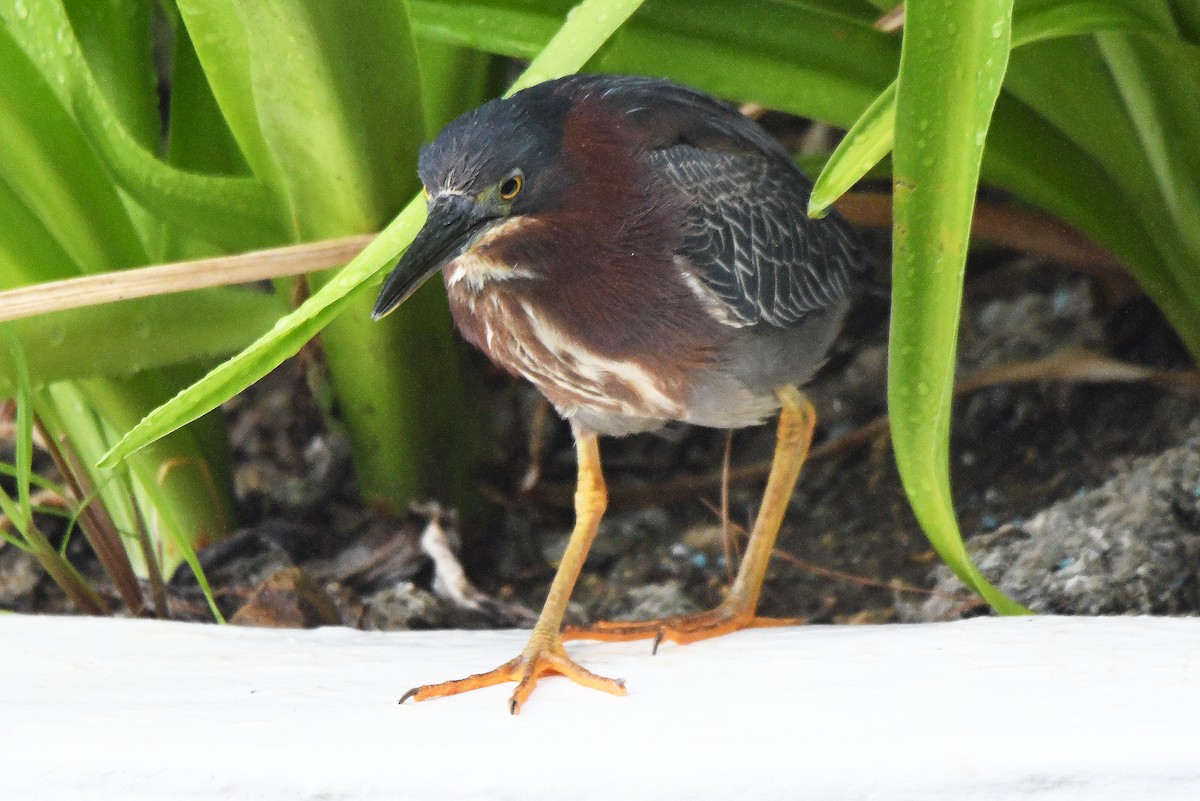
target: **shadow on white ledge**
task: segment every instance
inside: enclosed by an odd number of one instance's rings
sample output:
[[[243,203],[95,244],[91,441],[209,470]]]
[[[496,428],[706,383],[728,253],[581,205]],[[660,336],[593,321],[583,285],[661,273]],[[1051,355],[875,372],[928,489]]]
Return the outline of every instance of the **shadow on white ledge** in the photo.
[[[345,629],[284,631],[145,621],[0,615],[0,707],[5,735],[0,751],[0,799],[172,800],[361,799],[439,801],[458,799],[777,799],[1132,800],[1200,799],[1200,619],[1116,618],[978,619],[959,623],[754,630],[688,646],[665,645],[652,657],[647,643],[570,643],[567,648],[586,668],[629,682],[624,699],[584,689],[558,677],[544,679],[518,718],[506,714],[510,685],[420,704],[395,702],[411,686],[489,669],[517,654],[527,638],[525,631],[363,633]]]

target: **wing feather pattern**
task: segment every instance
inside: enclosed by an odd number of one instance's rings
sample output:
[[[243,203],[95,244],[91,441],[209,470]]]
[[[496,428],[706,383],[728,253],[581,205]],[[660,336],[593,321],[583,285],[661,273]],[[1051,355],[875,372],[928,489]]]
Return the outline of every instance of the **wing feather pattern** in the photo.
[[[810,186],[798,171],[757,154],[720,152],[682,145],[648,152],[646,158],[686,200],[683,234],[677,252],[724,306],[734,324],[750,325],[762,322],[778,327],[792,326],[810,312],[835,305],[848,296],[855,278],[863,269],[863,254],[847,225],[836,216],[813,221],[805,214]]]
[[[866,258],[852,229],[836,212],[816,221],[805,214],[812,185],[782,146],[759,125],[727,104],[686,87],[646,77],[579,75],[562,79],[561,86],[580,96],[613,105],[637,134],[649,165],[677,192],[685,208],[681,242],[676,251],[690,271],[724,308],[723,321],[742,326],[763,323],[778,327],[791,327],[812,311],[834,306],[848,296],[856,279],[867,271]]]

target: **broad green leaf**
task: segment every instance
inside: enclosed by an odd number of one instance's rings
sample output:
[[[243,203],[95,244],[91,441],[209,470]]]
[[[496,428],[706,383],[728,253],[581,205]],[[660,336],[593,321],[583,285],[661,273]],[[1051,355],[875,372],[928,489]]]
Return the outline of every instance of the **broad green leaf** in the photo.
[[[175,167],[195,172],[229,175],[248,175],[249,167],[225,120],[186,31],[181,23],[177,26],[173,55],[166,160]],[[166,225],[158,261],[167,262],[217,255],[219,249],[214,244],[197,237],[188,224]]]
[[[83,57],[115,115],[138,143],[144,148],[157,149],[161,133],[156,73],[153,66],[152,0],[64,0],[64,8]]]
[[[263,184],[254,178],[207,175],[189,172],[172,167],[138,144],[120,124],[109,119],[109,111],[95,92],[94,85],[88,92],[89,100],[77,104],[77,115],[82,128],[103,156],[114,177],[129,194],[164,221],[186,227],[196,235],[232,250],[250,249],[276,243],[283,239],[284,228],[278,223],[279,211],[276,202]]]
[[[63,0],[65,10],[84,59],[115,116],[141,147],[157,153],[161,139],[161,131],[157,77],[153,61],[152,0]],[[157,217],[143,206],[130,198],[124,198],[128,212],[148,253],[158,254],[163,228]]]
[[[1018,0],[1014,6],[1012,33],[1013,48],[1036,41],[1108,31],[1155,32],[1170,34],[1173,30],[1169,14],[1163,14],[1157,3],[1144,0]]]
[[[899,39],[875,29],[867,22],[827,12],[803,3],[750,2],[731,14],[726,0],[658,0],[644,5],[587,66],[589,71],[628,72],[669,77],[719,96],[752,102],[847,127],[894,78]],[[416,0],[412,4],[414,25],[421,36],[520,58],[530,58],[542,48],[571,4],[565,0],[518,2],[514,0],[475,0],[469,3],[445,3],[434,0]]]
[[[280,167],[263,136],[256,107],[251,75],[251,56],[245,27],[237,8],[237,0],[177,0],[177,6],[189,37],[214,96],[231,131],[254,175],[269,186],[281,185]]]
[[[1200,284],[1190,270],[1200,257],[1189,243],[1195,228],[1172,226],[1167,222],[1173,215],[1138,131],[1116,80],[1095,39],[1074,38],[1040,42],[1014,52],[1008,83],[1011,92],[1057,128],[1110,176],[1110,192],[1129,198],[1130,213],[1145,232],[1114,251],[1132,266],[1140,283],[1162,307],[1194,353],[1200,354]],[[1182,106],[1194,105],[1200,85],[1186,58],[1175,62],[1168,85],[1177,86]],[[1085,230],[1102,242],[1108,237],[1106,228],[1126,225],[1124,220],[1112,219]],[[1196,144],[1184,125],[1173,132],[1179,147]],[[1054,184],[1054,190],[1071,193],[1074,189],[1068,184]],[[1161,104],[1172,95],[1160,90]]]
[[[417,196],[361,254],[292,313],[282,319],[268,334],[143,419],[101,460],[101,465],[112,465],[232,397],[299,350],[305,342],[323,328],[348,303],[352,292],[376,277],[411,242],[424,218],[424,200]],[[579,69],[639,5],[638,0],[607,1],[585,0],[568,18],[544,54],[533,61],[525,75],[552,76],[568,74]],[[521,78],[513,89],[532,83],[532,78]]]
[[[456,46],[433,40],[417,40],[417,49],[420,67],[426,138],[432,140],[447,123],[501,91],[501,87],[493,88],[504,65],[500,60],[482,51]]]
[[[70,379],[104,376],[118,378],[151,369],[193,362],[211,363],[239,351],[267,331],[288,310],[278,296],[241,288],[217,288],[44,314],[7,323],[26,348],[30,373],[35,386]],[[0,397],[10,397],[14,386],[7,359],[0,356]]]
[[[896,457],[902,481],[915,513],[935,549],[960,578],[1003,614],[1027,611],[988,583],[972,562],[959,535],[950,489],[948,445],[956,343],[967,245],[987,129],[1004,75],[1010,44],[1012,0],[979,0],[973,3],[947,4],[938,0],[909,0],[897,95],[896,137],[894,158],[894,246],[892,326],[889,353],[888,404]]]
[[[1200,45],[1200,5],[1196,4],[1195,0],[1169,0],[1169,5],[1176,23],[1183,37],[1192,45]]]
[[[279,240],[278,234],[263,236],[276,223],[279,211],[261,183],[253,179],[195,174],[171,167],[142,145],[126,127],[109,104],[81,52],[61,0],[25,0],[11,7],[0,5],[0,17],[32,61],[39,67],[63,106],[72,113],[91,144],[102,154],[107,166],[122,187],[143,206],[166,220],[185,222],[207,238],[240,249]]]
[[[1032,0],[1016,6],[1024,13],[1014,16],[1012,47],[1062,37],[1112,31],[1163,32],[1162,22],[1139,5],[1142,0],[1116,5],[1110,0]],[[820,216],[843,194],[851,188],[890,152],[894,141],[895,109],[895,86],[894,82],[879,95],[848,131],[817,180],[809,204],[809,216]]]
[[[395,215],[418,187],[415,156],[426,135],[417,54],[404,5],[390,0],[365,0],[349,5],[317,0],[237,0],[236,6],[244,25],[256,114],[263,139],[283,170],[272,190],[287,204],[293,235],[303,240],[376,230]],[[415,496],[457,497],[445,494],[452,487],[469,487],[471,426],[476,417],[467,413],[451,322],[433,287],[413,299],[404,312],[378,324],[370,318],[371,299],[363,293],[354,297],[339,318],[323,330],[322,343],[339,417],[349,431],[359,488],[370,505],[399,511]],[[319,290],[327,276],[319,274],[308,277],[310,288]],[[442,443],[457,434],[461,447],[447,450]],[[290,59],[283,63],[275,54],[287,50]],[[432,393],[440,403],[426,402]]]
[[[60,278],[82,271],[95,272],[145,262],[145,255],[125,209],[98,160],[58,100],[51,87],[14,40],[6,26],[0,25],[0,130],[0,178],[74,263],[69,272],[50,272],[35,263],[25,266],[26,280]],[[26,233],[2,231],[0,236],[26,238]]]
[[[8,183],[0,179],[0,220],[4,221],[0,236],[0,286],[10,288],[79,275],[79,269],[75,261],[37,215],[32,212]]]
[[[1200,147],[1194,135],[1200,128],[1200,81],[1195,70],[1189,78],[1185,68],[1167,78],[1162,74],[1162,63],[1170,63],[1169,54],[1157,48],[1152,40],[1141,41],[1125,35],[1105,34],[1097,37],[1097,43],[1124,104],[1164,208],[1189,256],[1182,262],[1200,266],[1200,174]],[[1200,306],[1200,281],[1181,283],[1181,287],[1195,305]],[[1200,267],[1191,269],[1193,277],[1200,272]]]
[[[402,206],[398,187],[415,187],[415,154],[425,135],[419,82],[395,79],[397,75],[417,76],[417,62],[404,5],[390,0],[358,0],[352,4],[329,3],[325,0],[233,0],[244,25],[255,110],[264,139],[279,164],[286,165],[274,190],[288,202],[296,235],[301,242],[377,229]],[[277,55],[288,53],[285,69]]]

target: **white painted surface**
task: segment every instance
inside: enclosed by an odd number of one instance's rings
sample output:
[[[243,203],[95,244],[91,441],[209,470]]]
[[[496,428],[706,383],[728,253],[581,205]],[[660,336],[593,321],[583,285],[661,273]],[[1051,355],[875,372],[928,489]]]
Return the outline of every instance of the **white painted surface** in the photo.
[[[756,630],[684,647],[667,644],[652,658],[647,643],[570,643],[567,649],[588,668],[628,680],[629,697],[611,697],[554,677],[543,681],[518,718],[506,714],[507,686],[419,704],[396,705],[397,697],[412,685],[488,669],[516,654],[525,641],[525,632],[367,633],[338,629],[299,632],[137,621],[0,615],[0,799],[154,799],[371,799],[437,801],[460,799],[793,799],[1116,800],[1200,799],[1200,619],[988,619],[942,624]]]

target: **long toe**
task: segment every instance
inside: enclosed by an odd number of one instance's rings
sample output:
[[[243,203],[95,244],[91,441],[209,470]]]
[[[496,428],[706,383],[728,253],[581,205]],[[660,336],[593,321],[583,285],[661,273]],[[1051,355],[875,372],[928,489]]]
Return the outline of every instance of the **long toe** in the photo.
[[[612,679],[600,676],[582,667],[568,657],[558,640],[547,645],[529,649],[521,655],[491,671],[437,684],[424,685],[410,690],[401,697],[400,704],[411,698],[417,701],[452,695],[513,681],[518,683],[509,701],[509,711],[517,715],[542,676],[553,674],[563,675],[581,685],[616,695],[626,695],[624,679]]]
[[[773,618],[756,616],[750,611],[722,605],[704,612],[635,622],[603,621],[587,626],[568,626],[561,633],[562,640],[588,639],[604,641],[628,641],[652,638],[656,651],[659,643],[667,641],[685,644],[711,638],[747,628],[802,625],[808,622],[802,618]]]

